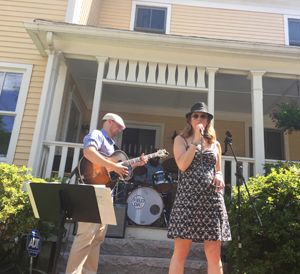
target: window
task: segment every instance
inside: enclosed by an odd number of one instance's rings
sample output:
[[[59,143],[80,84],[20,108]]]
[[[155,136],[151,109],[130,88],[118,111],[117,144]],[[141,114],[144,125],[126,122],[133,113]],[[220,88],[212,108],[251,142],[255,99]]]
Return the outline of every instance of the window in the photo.
[[[162,143],[162,136],[161,134],[163,130],[163,125],[159,124],[148,124],[136,122],[126,122],[126,128],[120,136],[115,140],[118,147],[124,151],[130,158],[137,157],[141,155],[141,153],[149,154],[153,152],[155,148],[160,148],[160,144]]]
[[[300,19],[289,18],[288,20],[289,36],[289,45],[300,46]]]
[[[268,159],[279,160],[283,160],[285,159],[284,152],[284,139],[282,131],[275,129],[269,129],[265,128],[264,131],[264,136],[265,154],[265,158]],[[250,149],[250,157],[253,157],[252,136],[252,129],[251,127],[249,131],[250,137],[250,143],[249,141]]]
[[[122,150],[130,157],[137,157],[141,155],[141,153],[143,153],[148,154],[153,152],[155,147],[155,134],[156,134],[155,130],[149,129],[130,128],[126,128],[123,133],[122,140]]]
[[[285,16],[285,44],[287,45],[296,46],[300,46],[300,17],[295,17]]]
[[[266,159],[284,160],[284,145],[283,135],[282,131],[274,129],[265,129],[264,135],[265,143],[265,155]]]
[[[140,6],[136,6],[135,16],[134,29],[136,31],[150,32],[157,33],[166,33],[166,24],[167,12],[167,8],[162,7]]]
[[[12,163],[18,135],[25,102],[27,95],[27,91],[32,68],[30,65],[20,65],[16,68],[13,64],[0,63],[0,141],[0,161]]]

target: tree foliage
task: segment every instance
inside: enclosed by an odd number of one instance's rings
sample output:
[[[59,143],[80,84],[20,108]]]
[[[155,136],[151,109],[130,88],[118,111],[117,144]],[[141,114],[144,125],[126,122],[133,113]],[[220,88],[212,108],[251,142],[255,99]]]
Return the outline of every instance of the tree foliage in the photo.
[[[241,193],[241,235],[242,248],[238,248],[237,235],[237,218],[238,208],[237,201],[238,197],[237,192],[237,188],[233,189],[233,194],[228,207],[233,239],[226,248],[226,253],[229,263],[232,267],[232,273],[241,273],[254,274],[275,273],[280,274],[287,273],[294,274],[299,273],[300,265],[300,172],[299,166],[294,165],[290,166],[280,167],[277,169],[272,169],[268,175],[251,178],[247,183],[248,188],[264,227],[260,227],[255,213],[251,206],[247,192],[244,185],[240,187]]]
[[[283,130],[284,131],[296,131],[300,130],[300,108],[296,102],[292,101],[293,102],[287,102],[279,104],[275,110],[270,115],[272,120],[275,124],[276,127]]]

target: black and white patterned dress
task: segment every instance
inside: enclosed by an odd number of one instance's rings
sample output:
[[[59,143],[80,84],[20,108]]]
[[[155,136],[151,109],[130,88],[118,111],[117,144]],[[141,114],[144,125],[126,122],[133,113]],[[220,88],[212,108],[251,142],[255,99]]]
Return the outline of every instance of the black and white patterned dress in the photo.
[[[179,178],[176,196],[170,218],[167,237],[173,239],[175,238],[190,239],[194,242],[202,242],[205,240],[212,240],[227,241],[231,240],[231,233],[224,201],[223,194],[215,191],[215,186],[211,183],[214,177],[216,160],[218,148],[214,143],[210,149],[202,152],[198,146],[193,160],[190,166],[185,172],[181,172]]]

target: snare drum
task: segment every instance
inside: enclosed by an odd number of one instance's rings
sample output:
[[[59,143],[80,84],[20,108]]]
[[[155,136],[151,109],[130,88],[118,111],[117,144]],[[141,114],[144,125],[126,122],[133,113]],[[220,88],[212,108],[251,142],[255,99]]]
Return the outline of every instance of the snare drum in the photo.
[[[127,210],[127,214],[130,220],[137,224],[142,225],[149,225],[156,221],[161,215],[163,208],[163,202],[161,197],[154,189],[147,187],[139,187],[132,192],[128,197],[127,202],[128,205]]]
[[[172,189],[172,181],[171,177],[167,175],[164,171],[158,171],[153,174],[153,183],[154,189],[158,191],[160,193],[166,193],[171,191]]]

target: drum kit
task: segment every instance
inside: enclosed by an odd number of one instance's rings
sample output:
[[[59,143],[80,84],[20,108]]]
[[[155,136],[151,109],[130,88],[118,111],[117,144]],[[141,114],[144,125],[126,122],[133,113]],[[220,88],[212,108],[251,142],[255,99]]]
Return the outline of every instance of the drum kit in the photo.
[[[163,171],[157,171],[152,176],[153,180],[153,184],[149,186],[144,186],[141,184],[133,187],[132,191],[128,191],[127,202],[127,216],[134,224],[139,225],[151,225],[159,219],[163,217],[163,222],[166,227],[171,206],[168,197],[172,196],[175,188],[175,180],[172,179],[170,175],[169,175]]]

